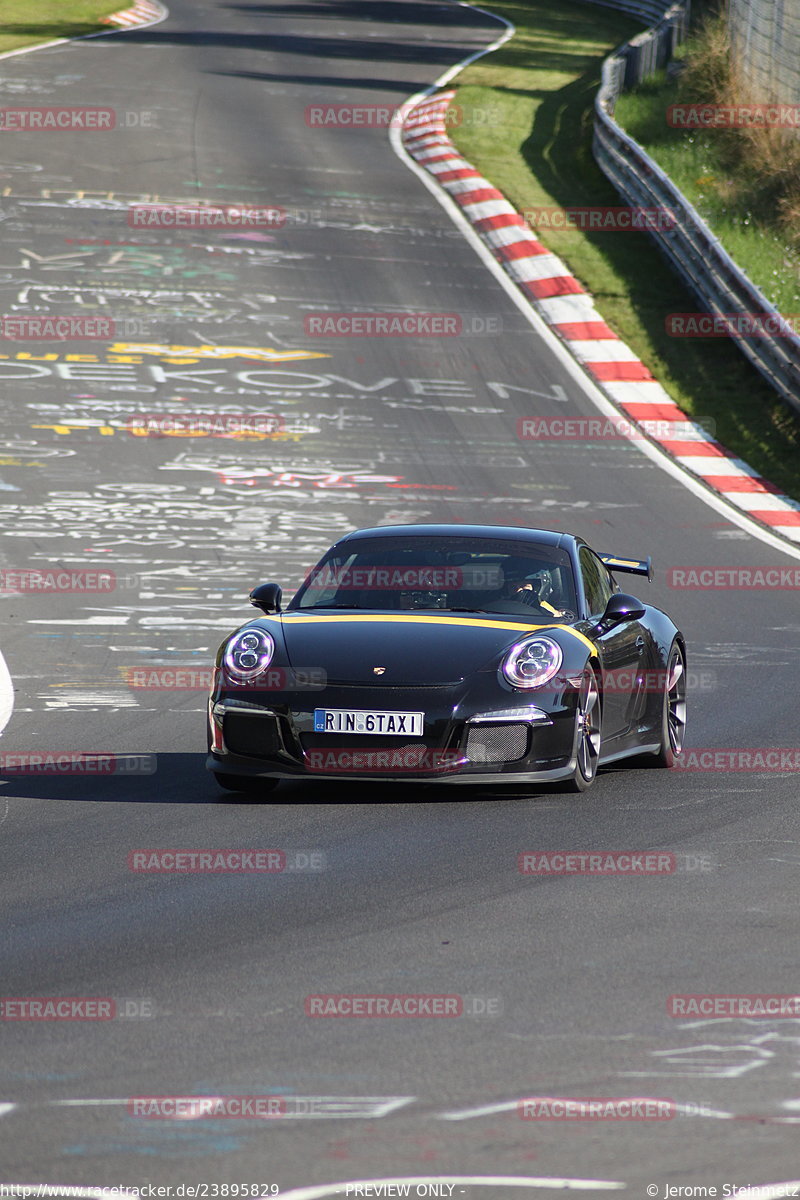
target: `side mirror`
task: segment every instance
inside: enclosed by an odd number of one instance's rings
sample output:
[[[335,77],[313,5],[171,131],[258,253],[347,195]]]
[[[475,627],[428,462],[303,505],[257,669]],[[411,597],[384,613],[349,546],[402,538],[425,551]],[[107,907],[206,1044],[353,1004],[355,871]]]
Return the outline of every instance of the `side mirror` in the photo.
[[[597,624],[597,628],[608,628],[627,620],[636,620],[642,618],[645,614],[646,609],[641,601],[629,594],[623,593],[616,593],[610,597],[602,616]]]
[[[277,583],[265,583],[258,586],[251,591],[249,597],[251,604],[260,609],[267,615],[277,614],[281,612],[282,589]]]

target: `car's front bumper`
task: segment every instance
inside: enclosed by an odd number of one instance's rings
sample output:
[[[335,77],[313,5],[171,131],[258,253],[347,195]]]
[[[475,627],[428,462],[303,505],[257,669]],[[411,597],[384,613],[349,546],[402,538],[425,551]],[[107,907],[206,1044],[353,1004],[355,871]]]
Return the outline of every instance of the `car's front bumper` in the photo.
[[[495,690],[466,699],[453,688],[396,689],[327,686],[322,692],[272,695],[267,699],[242,699],[240,695],[219,691],[209,699],[209,755],[205,766],[211,771],[240,776],[288,779],[443,782],[448,783],[554,782],[570,777],[575,771],[575,690],[569,689],[542,695],[511,693],[499,698]],[[413,711],[425,709],[424,734],[415,738],[314,733],[314,708],[338,708]]]

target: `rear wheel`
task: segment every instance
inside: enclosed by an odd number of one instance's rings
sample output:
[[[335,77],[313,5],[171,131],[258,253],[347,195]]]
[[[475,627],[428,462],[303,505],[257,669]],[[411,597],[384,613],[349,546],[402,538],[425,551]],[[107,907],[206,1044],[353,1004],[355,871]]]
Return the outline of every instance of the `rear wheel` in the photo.
[[[673,766],[683,750],[686,727],[686,664],[684,651],[679,643],[674,642],[670,650],[662,699],[661,724],[661,748],[648,759],[653,766],[669,768]]]
[[[246,776],[239,776],[227,773],[213,772],[214,777],[218,785],[226,790],[256,795],[265,795],[277,788],[280,781],[276,779]]]
[[[565,783],[564,790],[577,793],[585,792],[592,784],[596,776],[599,760],[601,741],[601,701],[596,673],[591,666],[587,666],[582,677],[577,703],[576,718],[576,766],[574,776]]]

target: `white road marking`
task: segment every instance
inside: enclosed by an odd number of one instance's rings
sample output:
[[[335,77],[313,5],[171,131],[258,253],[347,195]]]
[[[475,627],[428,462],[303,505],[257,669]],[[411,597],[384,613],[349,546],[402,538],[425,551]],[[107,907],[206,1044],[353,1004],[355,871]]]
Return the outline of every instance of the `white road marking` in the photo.
[[[460,1121],[507,1111],[514,1111],[518,1108],[519,1100],[513,1100],[466,1110],[437,1114],[439,1120]]]
[[[738,1078],[755,1069],[765,1066],[772,1055],[766,1051],[755,1051],[743,1045],[720,1046],[707,1045],[669,1051],[653,1051],[654,1056],[662,1055],[667,1056],[661,1060],[666,1069],[654,1069],[646,1071],[626,1070],[618,1073],[622,1076],[630,1078],[678,1077],[682,1078],[723,1079]],[[750,1061],[724,1062],[719,1056],[728,1054],[740,1056],[749,1051],[755,1055]]]
[[[352,1194],[346,1189],[357,1188],[396,1187],[400,1185],[412,1188],[421,1186],[427,1188],[435,1185],[505,1187],[532,1188],[550,1188],[584,1190],[615,1190],[627,1187],[623,1182],[549,1177],[487,1176],[449,1176],[399,1177],[340,1182],[299,1188],[281,1193],[281,1200],[320,1200],[325,1197]]]
[[[558,360],[577,388],[608,418],[619,420],[620,412],[589,378],[514,282],[479,236],[453,199],[441,187],[432,176],[411,157],[402,143],[402,128],[399,122],[389,129],[389,140],[395,153],[420,180],[450,216],[453,222],[546,345]],[[687,472],[656,444],[623,429],[623,435],[642,453],[704,503],[750,535],[788,556],[800,561],[800,548],[765,529]],[[452,79],[475,60],[497,49],[515,34],[514,26],[503,17],[461,0],[456,0],[461,6],[468,7],[503,23],[507,27],[502,35],[488,47],[472,54],[442,74],[432,85],[409,98],[402,106],[405,111],[448,84]]]
[[[84,711],[88,708],[118,708],[139,707],[139,700],[128,692],[120,691],[103,691],[80,690],[70,691],[66,690],[54,695],[48,694],[40,694],[39,699],[43,700],[46,709],[51,711],[58,710],[67,710]]]
[[[382,1118],[415,1101],[416,1096],[309,1096],[286,1093],[285,1100],[298,1106],[299,1111],[287,1111],[281,1119],[377,1119]],[[47,1101],[47,1105],[57,1107],[101,1107],[126,1106],[131,1102],[129,1098],[71,1098]],[[205,1113],[199,1113],[173,1118],[177,1120],[199,1120],[205,1118]],[[188,1099],[224,1099],[224,1097],[203,1094],[181,1097]],[[311,1108],[312,1101],[315,1111],[302,1112],[302,1105],[307,1102]],[[11,1109],[19,1106],[13,1103],[4,1107]],[[0,1105],[0,1117],[3,1110]]]
[[[130,618],[126,616],[91,616],[91,617],[80,619],[75,618],[63,619],[55,619],[51,618],[43,619],[30,619],[28,623],[33,624],[60,625],[77,626],[93,625],[95,626],[118,625],[124,625],[128,622]]]
[[[11,676],[4,658],[0,652],[0,734],[8,723],[12,715],[14,703],[14,691]]]
[[[378,1119],[413,1102],[417,1097],[358,1097],[308,1096],[285,1094],[280,1097],[286,1101],[286,1110],[279,1114],[280,1120],[337,1119],[353,1119],[357,1120]],[[176,1121],[205,1121],[208,1115],[198,1104],[194,1110],[167,1119]],[[225,1095],[190,1095],[180,1099],[214,1101],[224,1105]],[[309,1106],[307,1111],[302,1111],[304,1103]]]

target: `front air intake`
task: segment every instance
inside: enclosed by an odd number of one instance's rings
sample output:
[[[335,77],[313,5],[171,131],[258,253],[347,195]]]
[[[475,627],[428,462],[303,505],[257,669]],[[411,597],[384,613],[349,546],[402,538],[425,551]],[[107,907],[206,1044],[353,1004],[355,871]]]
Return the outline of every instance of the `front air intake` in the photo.
[[[529,727],[524,724],[508,724],[504,725],[474,727],[469,730],[466,748],[467,759],[475,763],[492,763],[517,761],[526,756],[529,739]]]
[[[230,712],[225,713],[223,720],[223,735],[225,746],[230,753],[246,757],[265,758],[273,757],[281,749],[276,719],[271,714],[267,716],[248,712]]]

